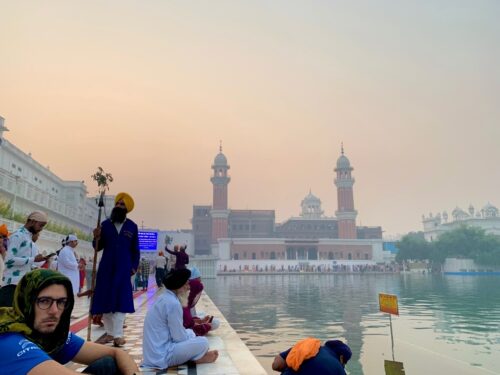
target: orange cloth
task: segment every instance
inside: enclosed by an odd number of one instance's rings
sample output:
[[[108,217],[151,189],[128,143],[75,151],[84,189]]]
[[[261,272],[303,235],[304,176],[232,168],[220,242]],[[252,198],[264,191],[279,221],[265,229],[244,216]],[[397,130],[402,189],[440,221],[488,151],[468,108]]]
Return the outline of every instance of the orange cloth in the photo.
[[[3,237],[8,237],[9,235],[8,229],[6,225],[7,224],[2,224],[0,227],[0,235],[5,236]]]
[[[295,371],[297,371],[302,363],[307,359],[314,357],[318,354],[321,344],[320,340],[310,337],[297,342],[290,351],[286,359],[287,366],[291,368]]]

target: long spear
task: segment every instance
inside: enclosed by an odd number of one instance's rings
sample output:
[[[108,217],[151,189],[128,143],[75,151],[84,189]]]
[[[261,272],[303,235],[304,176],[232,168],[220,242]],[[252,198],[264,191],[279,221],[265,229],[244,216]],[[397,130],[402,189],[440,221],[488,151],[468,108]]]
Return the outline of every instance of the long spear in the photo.
[[[93,180],[97,182],[99,192],[98,211],[97,228],[100,228],[102,212],[102,207],[104,207],[104,197],[106,190],[109,190],[109,183],[113,181],[113,176],[109,173],[105,173],[101,167],[98,167],[98,171],[91,176]],[[87,337],[87,341],[91,341],[91,332],[92,318],[91,311],[93,303],[93,298],[95,285],[96,275],[96,268],[98,253],[98,245],[100,238],[100,233],[96,236],[94,236],[94,256],[93,260],[92,273],[90,293],[90,299],[88,319]]]

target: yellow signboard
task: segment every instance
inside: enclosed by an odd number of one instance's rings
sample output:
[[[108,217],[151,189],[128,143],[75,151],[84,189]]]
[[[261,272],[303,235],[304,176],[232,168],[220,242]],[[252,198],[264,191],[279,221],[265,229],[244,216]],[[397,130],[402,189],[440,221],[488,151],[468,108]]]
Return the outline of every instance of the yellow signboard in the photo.
[[[385,312],[390,314],[399,315],[398,304],[397,296],[388,294],[379,293],[379,302],[380,310],[381,312]]]
[[[387,360],[386,359],[384,363],[385,373],[387,375],[405,375],[404,365],[402,362],[398,362]]]

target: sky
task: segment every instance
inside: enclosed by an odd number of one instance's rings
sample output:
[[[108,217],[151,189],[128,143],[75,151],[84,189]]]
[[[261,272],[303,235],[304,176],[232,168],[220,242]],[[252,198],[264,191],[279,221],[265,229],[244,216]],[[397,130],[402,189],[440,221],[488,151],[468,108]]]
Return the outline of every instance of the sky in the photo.
[[[321,199],[326,216],[333,216],[337,206],[334,170],[342,143],[354,169],[354,198],[358,225],[381,226],[387,236],[422,230],[421,216],[473,205],[478,209],[490,202],[500,207],[500,22],[500,2],[495,0],[339,1],[177,1],[159,0],[137,1],[3,1],[0,5],[0,113],[10,131],[4,137],[65,180],[85,180],[90,196],[98,191],[90,177],[99,165],[115,177],[110,192],[128,191],[137,203],[130,217],[145,227],[165,229],[191,228],[192,204],[212,204],[211,166],[221,143],[230,166],[229,207],[233,209],[275,209],[277,223],[300,214],[300,202],[310,191]]]

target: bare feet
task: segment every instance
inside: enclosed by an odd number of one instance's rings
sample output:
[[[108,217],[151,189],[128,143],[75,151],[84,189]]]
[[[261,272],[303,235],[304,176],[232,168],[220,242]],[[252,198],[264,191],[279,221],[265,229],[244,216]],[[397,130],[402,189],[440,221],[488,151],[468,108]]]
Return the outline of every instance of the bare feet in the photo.
[[[218,351],[216,350],[210,350],[212,351],[207,351],[203,357],[195,361],[196,364],[208,363],[212,363],[216,361],[218,357]]]
[[[103,344],[105,344],[113,341],[114,339],[114,337],[110,335],[105,334],[97,340],[96,339],[96,343]]]
[[[115,347],[119,347],[123,346],[126,342],[126,340],[125,339],[121,337],[116,337],[118,338],[114,338],[113,343],[113,344]]]

